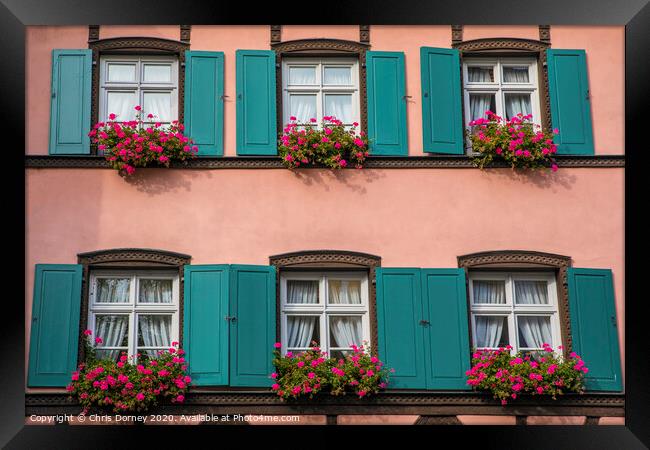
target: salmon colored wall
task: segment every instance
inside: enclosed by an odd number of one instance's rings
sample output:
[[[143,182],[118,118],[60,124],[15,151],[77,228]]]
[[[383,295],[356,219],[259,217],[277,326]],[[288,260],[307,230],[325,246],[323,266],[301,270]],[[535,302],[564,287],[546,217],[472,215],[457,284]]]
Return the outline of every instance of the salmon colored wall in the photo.
[[[595,169],[583,168],[527,176],[520,179],[507,168],[482,172],[476,169],[401,169],[331,172],[312,168],[295,174],[287,170],[189,170],[141,169],[132,181],[126,182],[111,169],[28,169],[26,179],[26,336],[28,340],[35,263],[76,263],[78,252],[124,247],[156,248],[191,254],[193,264],[222,263],[267,264],[269,255],[309,249],[339,249],[379,254],[385,267],[457,267],[457,255],[489,250],[518,249],[557,253],[571,256],[576,267],[613,269],[619,337],[624,355],[624,169]]]
[[[99,38],[104,39],[118,37],[152,37],[176,40],[180,40],[180,25],[101,25],[99,29]]]
[[[359,25],[283,25],[281,31],[281,40],[285,41],[301,39],[320,38],[341,39],[355,41],[359,40]],[[267,34],[271,34],[267,25]]]
[[[539,40],[539,29],[538,25],[463,25],[463,40],[471,40],[484,38],[503,37],[519,38],[526,39]]]

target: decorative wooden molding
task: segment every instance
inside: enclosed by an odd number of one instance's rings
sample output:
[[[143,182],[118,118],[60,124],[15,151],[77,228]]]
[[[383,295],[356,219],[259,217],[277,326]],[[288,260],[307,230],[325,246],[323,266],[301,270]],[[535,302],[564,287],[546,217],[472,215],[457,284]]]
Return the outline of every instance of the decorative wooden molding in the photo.
[[[524,268],[538,268],[553,269],[557,276],[558,304],[561,332],[564,354],[568,355],[572,350],[572,337],[570,327],[567,269],[571,266],[571,258],[567,256],[541,252],[516,250],[505,250],[501,251],[494,251],[482,252],[458,256],[458,267],[466,269],[493,269]]]
[[[360,129],[367,132],[367,110],[366,65],[366,52],[370,45],[359,42],[335,39],[305,39],[280,42],[271,45],[272,50],[276,51],[276,101],[277,129],[282,130],[284,125],[283,120],[282,69],[282,58],[298,56],[350,56],[357,57],[359,61],[359,90],[360,112]]]
[[[89,25],[89,33],[88,42],[98,41],[99,37],[99,33],[100,25]]]
[[[549,25],[539,25],[539,40],[550,45],[551,43],[551,36],[550,34],[551,30],[551,26]]]
[[[359,25],[359,41],[362,43],[366,44],[370,44],[370,25]]]
[[[452,45],[455,44],[462,42],[463,38],[463,25],[451,25],[451,35]]]
[[[189,44],[190,43],[191,35],[191,25],[180,25],[180,40],[181,42]]]
[[[280,43],[281,41],[281,33],[282,25],[270,25],[270,43],[273,44]]]
[[[447,416],[421,415],[416,421],[413,425],[462,425],[461,421],[454,415]]]
[[[425,168],[436,169],[441,168],[456,169],[478,169],[468,156],[417,156],[395,157],[371,157],[367,158],[364,167],[370,169],[420,169]],[[182,162],[175,162],[170,165],[171,169],[190,169],[203,170],[226,169],[286,169],[279,157],[203,157]],[[26,155],[25,160],[25,168],[30,169],[53,168],[100,168],[113,170],[104,158],[100,156],[62,156],[40,155]],[[555,156],[560,168],[625,168],[625,155],[568,156]],[[510,167],[505,164],[494,164],[485,168],[487,170]],[[296,170],[303,170],[324,169],[324,166],[306,166]]]

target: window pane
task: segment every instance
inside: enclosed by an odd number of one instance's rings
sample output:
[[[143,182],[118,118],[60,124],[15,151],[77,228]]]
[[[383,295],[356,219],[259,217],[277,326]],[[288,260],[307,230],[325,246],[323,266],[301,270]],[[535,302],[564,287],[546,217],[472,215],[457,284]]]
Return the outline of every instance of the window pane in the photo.
[[[534,305],[545,304],[549,304],[547,281],[529,280],[515,280],[515,303],[518,304]]]
[[[144,118],[150,113],[153,114],[156,121],[163,122],[171,122],[172,119],[171,114],[171,93],[167,92],[145,92],[143,95],[144,101],[143,99]]]
[[[361,345],[363,338],[362,324],[361,317],[357,316],[332,316],[329,318],[330,332],[330,347],[336,347],[349,348],[352,344]]]
[[[529,83],[529,70],[528,66],[515,67],[511,67],[505,66],[503,69],[503,83]]]
[[[138,102],[136,92],[134,91],[127,92],[121,91],[107,91],[107,116],[111,114],[111,113],[116,114],[118,121],[128,121],[135,120],[135,111],[134,109]]]
[[[316,118],[316,95],[290,95],[289,100],[290,103],[289,108],[290,116],[296,117],[298,123],[309,123],[311,118]]]
[[[553,346],[552,339],[550,317],[548,316],[518,316],[517,319],[518,324],[519,346],[525,348],[532,348],[541,349],[543,342]]]
[[[107,81],[112,82],[136,82],[136,64],[117,64],[109,63],[107,66]]]
[[[121,352],[126,351],[126,349],[122,350],[96,350],[95,353],[96,358],[101,360],[102,359],[109,359],[115,361],[119,360],[118,359],[120,355],[121,357]]]
[[[316,83],[316,68],[313,66],[309,66],[305,67],[301,66],[290,66],[289,69],[289,85],[312,85]]]
[[[470,93],[469,97],[470,121],[485,117],[485,111],[490,110],[488,111],[496,112],[496,108],[495,95],[491,93],[484,94],[482,93]]]
[[[146,346],[147,347],[167,347],[171,345],[171,329],[172,315],[148,315],[138,314],[138,338],[137,343],[138,347]]]
[[[131,280],[128,278],[98,278],[96,282],[97,284],[97,293],[95,299],[95,303],[128,303],[130,300],[130,286]]]
[[[494,82],[494,74],[493,67],[468,67],[468,82],[473,83],[479,83]]]
[[[329,303],[334,304],[361,304],[361,284],[360,280],[328,280],[329,294]]]
[[[520,113],[524,115],[524,116],[532,113],[531,102],[530,94],[516,93],[506,93],[504,97],[505,97],[505,101],[506,117],[510,119]]]
[[[352,76],[350,67],[324,67],[324,77],[323,84],[330,85],[352,85]]]
[[[349,124],[353,122],[352,113],[352,95],[340,95],[338,94],[334,95],[330,94],[325,96],[325,116],[332,116],[344,123]]]
[[[472,280],[473,290],[473,304],[506,304],[505,287],[505,282],[501,280]]]
[[[99,347],[128,347],[128,337],[129,315],[96,315],[95,328],[95,337],[98,337],[102,339],[102,343],[97,345]]]
[[[170,83],[171,81],[171,65],[167,64],[144,64],[143,77],[143,82]]]
[[[315,280],[287,280],[287,303],[296,304],[314,304],[318,303],[319,285],[319,281]]]
[[[139,279],[139,295],[138,302],[143,303],[172,303],[173,299],[172,295],[173,289],[173,280],[155,279]]]
[[[157,349],[137,349],[136,353],[140,353],[140,356],[137,361],[141,364],[146,364],[146,363],[149,359],[153,359],[159,356],[157,352],[164,351],[165,351],[169,348],[167,347],[163,348]]]
[[[319,316],[287,316],[287,347],[290,348],[303,347],[301,348],[310,347],[313,340],[320,344]]]
[[[477,348],[492,348],[505,347],[509,342],[508,326],[507,317],[503,316],[475,316],[475,340]]]
[[[350,350],[334,350],[330,351],[330,356],[331,358],[340,359],[345,359],[346,355],[351,355],[353,352]]]

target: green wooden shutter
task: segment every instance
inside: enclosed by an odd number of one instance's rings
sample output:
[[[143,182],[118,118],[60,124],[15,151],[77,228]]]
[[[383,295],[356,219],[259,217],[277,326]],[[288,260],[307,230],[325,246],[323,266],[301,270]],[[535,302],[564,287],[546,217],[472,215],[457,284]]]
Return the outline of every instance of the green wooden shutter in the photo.
[[[611,269],[597,269],[569,268],[567,273],[568,281],[572,342],[573,349],[583,360],[589,371],[585,377],[585,388],[594,391],[622,391],[621,365],[620,358],[618,336],[616,325],[616,316]]]
[[[230,282],[230,315],[236,318],[230,321],[230,386],[270,386],[273,382],[269,375],[273,372],[272,355],[276,334],[276,274],[274,266],[237,265],[231,265]]]
[[[396,372],[390,376],[389,387],[396,388],[405,388],[422,389],[426,388],[426,378],[425,367],[429,364],[427,354],[424,350],[424,328],[419,322],[424,319],[422,313],[422,301],[420,275],[420,269],[414,268],[377,268],[376,273],[377,314],[378,328],[378,350],[380,358],[388,368],[393,368]]]
[[[184,269],[184,328],[183,332],[184,340],[183,344],[193,385],[228,385],[228,345],[229,327],[226,319],[228,315],[229,273],[228,265],[186,265]]]
[[[186,65],[184,115],[185,134],[193,139],[199,150],[198,156],[223,156],[223,150],[224,64],[224,52],[186,51]]]
[[[35,280],[33,298],[28,377],[28,387],[62,387],[68,384],[77,365],[82,276],[82,266],[75,264],[36,264],[35,269]]]
[[[49,154],[63,155],[68,154],[90,154],[90,139],[88,135],[91,128],[90,118],[91,98],[91,79],[92,53],[91,49],[69,50],[62,50],[54,49],[52,53],[52,80],[50,126]]]
[[[554,137],[554,142],[558,145],[557,154],[594,155],[593,135],[585,50],[547,49],[547,56],[549,91],[552,125],[559,130],[559,134]]]
[[[408,156],[407,141],[405,71],[403,52],[391,52],[369,51],[366,54],[367,76],[368,122],[368,136],[370,140],[370,151],[372,155],[387,156]]]
[[[458,50],[441,48],[422,47],[420,52],[422,99],[423,140],[423,152],[454,154],[464,154],[463,137],[463,127],[461,109],[462,97],[460,87],[461,83],[460,74],[460,59]]]
[[[237,118],[237,155],[277,155],[276,104],[275,52],[268,50],[236,50]]]
[[[421,269],[422,292],[425,320],[431,322],[426,326],[424,352],[428,355],[427,384],[427,389],[471,389],[466,383],[465,372],[470,369],[470,354],[465,277],[464,269],[454,268],[447,269]]]

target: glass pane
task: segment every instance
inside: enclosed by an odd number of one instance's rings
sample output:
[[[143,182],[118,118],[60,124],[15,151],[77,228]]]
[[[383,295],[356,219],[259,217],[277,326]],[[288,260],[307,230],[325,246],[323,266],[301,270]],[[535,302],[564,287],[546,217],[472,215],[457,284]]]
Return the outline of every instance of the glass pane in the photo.
[[[171,81],[171,65],[167,64],[162,65],[160,64],[144,64],[143,77],[143,82],[170,83]]]
[[[95,355],[97,359],[107,359],[115,361],[117,361],[122,351],[126,351],[126,349],[122,350],[101,350],[97,349],[95,352]]]
[[[293,66],[289,68],[289,85],[312,85],[316,83],[316,68],[313,66]]]
[[[352,85],[352,76],[350,67],[324,67],[324,77],[323,84],[330,85]]]
[[[171,116],[171,93],[167,92],[145,92],[143,95],[143,100],[144,118],[150,113],[154,115],[155,121],[163,122],[167,123],[173,120]]]
[[[96,292],[95,303],[129,303],[130,299],[130,288],[131,278],[98,278],[96,281]]]
[[[505,282],[502,280],[472,280],[473,290],[473,304],[506,304],[505,287]]]
[[[127,92],[121,91],[107,91],[107,116],[111,114],[111,113],[116,114],[118,121],[128,121],[135,120],[135,111],[134,109],[138,102],[136,92],[134,91]]]
[[[494,74],[493,67],[468,67],[468,82],[473,83],[479,83],[494,82]]]
[[[509,342],[508,326],[507,317],[503,316],[475,316],[475,340],[477,348],[494,348],[505,347]]]
[[[287,347],[289,348],[302,347],[303,348],[311,346],[312,340],[320,344],[319,316],[287,316]]]
[[[329,303],[334,304],[361,304],[361,280],[328,280],[329,290]]]
[[[173,280],[167,279],[139,279],[139,295],[138,302],[143,303],[172,303],[173,299],[172,295],[173,289]]]
[[[102,339],[102,343],[96,345],[100,347],[128,347],[128,337],[129,315],[96,315],[95,328],[95,337],[98,337]]]
[[[296,304],[314,304],[318,303],[319,285],[319,280],[287,280],[287,303]]]
[[[505,102],[506,116],[508,120],[520,113],[524,115],[524,116],[532,113],[531,103],[531,99],[530,94],[520,93],[506,93],[504,97],[505,97]]]
[[[324,116],[332,116],[346,124],[351,124],[353,120],[352,115],[352,94],[336,94],[334,95],[330,94],[325,96],[325,107]]]
[[[547,281],[540,280],[515,280],[515,303],[518,304],[536,305],[543,304],[549,304]]]
[[[136,64],[114,64],[110,63],[107,65],[107,69],[108,74],[107,78],[109,82],[136,82]]]
[[[316,118],[316,101],[317,103],[316,95],[290,95],[289,100],[289,110],[290,116],[295,116],[298,123],[310,123],[310,118]]]
[[[149,347],[167,347],[171,345],[171,329],[172,315],[148,315],[138,314],[138,336],[137,343],[138,347],[144,346]]]
[[[503,69],[503,83],[529,83],[529,70],[528,66],[515,67],[513,66],[509,67],[505,66]]]
[[[492,93],[470,93],[469,97],[470,121],[475,120],[479,118],[486,118],[485,113],[488,110],[496,113],[496,108],[495,95]]]
[[[165,351],[169,348],[168,347],[157,349],[142,349],[138,348],[136,353],[140,353],[140,357],[138,359],[138,363],[142,364],[146,363],[149,359],[153,359],[159,356],[158,353],[160,351]]]
[[[541,349],[543,342],[553,346],[552,339],[550,317],[548,316],[517,316],[518,328],[519,346],[525,348],[530,348]]]
[[[353,344],[358,345],[362,345],[363,336],[361,316],[333,316],[329,318],[330,330],[330,347],[336,347],[349,348]]]
[[[345,356],[350,355],[354,352],[351,350],[331,350],[330,353],[330,357],[332,358],[341,359],[345,359]]]

